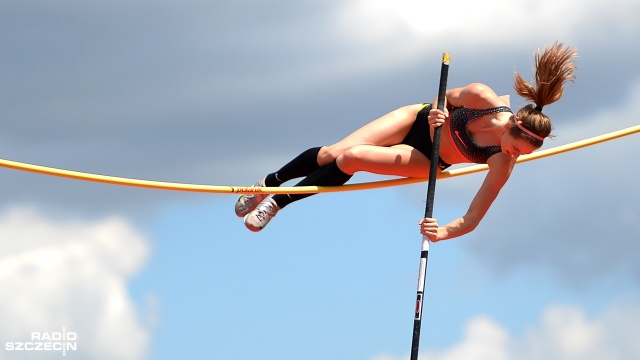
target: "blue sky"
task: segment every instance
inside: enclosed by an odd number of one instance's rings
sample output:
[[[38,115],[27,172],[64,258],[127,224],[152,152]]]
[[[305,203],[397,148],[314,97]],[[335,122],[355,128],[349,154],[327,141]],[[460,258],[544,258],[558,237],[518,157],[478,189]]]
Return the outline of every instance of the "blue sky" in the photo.
[[[544,109],[554,122],[556,138],[544,144],[548,148],[638,124],[640,88],[639,51],[633,45],[639,32],[640,2],[627,0],[577,6],[572,1],[539,1],[534,5],[493,0],[475,5],[460,1],[432,4],[407,0],[368,2],[360,0],[339,1],[129,2],[89,3],[71,0],[56,3],[11,1],[0,4],[0,82],[0,158],[85,172],[153,180],[216,185],[249,185],[307,148],[335,142],[359,126],[402,105],[434,99],[442,51],[451,52],[450,87],[481,81],[510,96],[514,109],[525,104],[511,90],[514,69],[529,79],[535,49],[558,40],[579,48],[577,79],[559,102]],[[68,359],[337,359],[392,360],[409,359],[421,237],[416,224],[424,212],[426,184],[314,196],[284,209],[261,233],[249,233],[232,211],[235,195],[172,192],[105,185],[0,169],[0,359],[59,359],[60,351],[9,351],[5,344],[29,341],[33,333],[55,333],[64,328],[77,334],[78,349],[65,354]],[[479,228],[464,237],[432,245],[429,260],[420,358],[430,360],[483,359],[534,360],[634,359],[640,357],[640,264],[637,260],[640,217],[637,162],[638,134],[519,166]],[[485,176],[481,173],[438,182],[434,215],[443,223],[462,215]],[[351,182],[379,180],[378,176],[358,173]]]

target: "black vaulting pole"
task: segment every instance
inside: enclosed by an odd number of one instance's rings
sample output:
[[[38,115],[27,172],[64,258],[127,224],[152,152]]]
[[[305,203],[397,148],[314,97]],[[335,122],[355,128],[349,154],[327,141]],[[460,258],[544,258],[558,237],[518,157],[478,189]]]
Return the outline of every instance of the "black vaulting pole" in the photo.
[[[417,290],[417,297],[415,311],[412,342],[410,360],[418,360],[423,304],[424,300],[424,291],[426,276],[429,247],[429,238],[423,234],[422,243]],[[433,208],[435,193],[436,180],[439,163],[439,157],[442,127],[441,126],[434,129],[434,134],[426,201],[425,213],[424,218],[431,218],[433,215]],[[437,108],[444,111],[444,106],[450,59],[450,53],[443,53],[439,87]],[[424,136],[430,136],[429,133]]]

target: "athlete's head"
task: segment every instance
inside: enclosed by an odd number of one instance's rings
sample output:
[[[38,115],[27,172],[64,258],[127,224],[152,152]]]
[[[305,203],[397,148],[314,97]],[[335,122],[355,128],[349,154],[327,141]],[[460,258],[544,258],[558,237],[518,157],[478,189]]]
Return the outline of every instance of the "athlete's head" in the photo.
[[[533,84],[530,84],[521,77],[519,73],[515,72],[514,88],[516,93],[535,104],[529,104],[520,109],[510,121],[509,134],[514,137],[524,139],[536,148],[541,147],[545,138],[550,136],[552,129],[551,119],[542,112],[543,107],[557,101],[562,97],[564,90],[564,84],[575,79],[573,72],[576,67],[573,60],[577,55],[576,49],[569,48],[557,42],[551,46],[547,46],[542,53],[539,48],[535,54],[535,72]]]

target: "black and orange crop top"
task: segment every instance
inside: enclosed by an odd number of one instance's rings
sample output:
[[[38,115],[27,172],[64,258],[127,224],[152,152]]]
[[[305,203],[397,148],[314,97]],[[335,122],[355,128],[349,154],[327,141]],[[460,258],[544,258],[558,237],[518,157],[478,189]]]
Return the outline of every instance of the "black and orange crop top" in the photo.
[[[472,121],[489,114],[501,112],[513,112],[507,105],[498,107],[485,109],[472,109],[461,107],[453,108],[453,113],[449,122],[449,127],[451,139],[459,153],[471,163],[485,164],[490,157],[495,154],[501,152],[501,146],[478,146],[473,140],[468,130],[468,124]]]

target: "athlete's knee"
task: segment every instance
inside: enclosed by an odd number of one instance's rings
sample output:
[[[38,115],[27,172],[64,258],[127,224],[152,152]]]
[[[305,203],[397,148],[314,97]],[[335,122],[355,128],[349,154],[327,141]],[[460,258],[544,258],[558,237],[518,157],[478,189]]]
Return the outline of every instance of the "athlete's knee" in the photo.
[[[368,145],[358,145],[350,148],[342,152],[336,159],[339,168],[343,171],[347,173],[352,174],[356,172],[361,170],[360,168],[363,161],[366,157],[368,152]]]
[[[318,154],[318,163],[321,167],[322,166],[326,165],[334,161],[341,154],[332,146],[323,146],[320,150]]]

